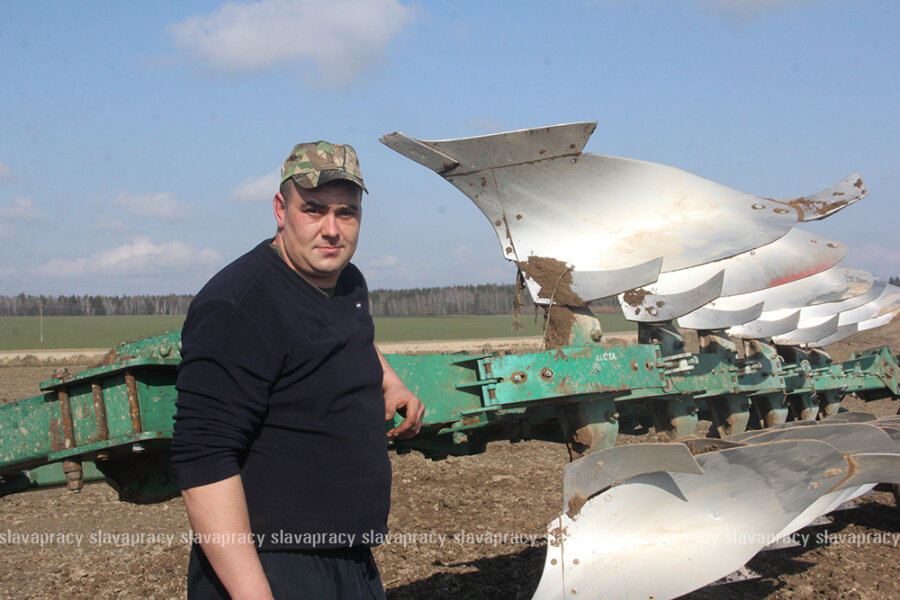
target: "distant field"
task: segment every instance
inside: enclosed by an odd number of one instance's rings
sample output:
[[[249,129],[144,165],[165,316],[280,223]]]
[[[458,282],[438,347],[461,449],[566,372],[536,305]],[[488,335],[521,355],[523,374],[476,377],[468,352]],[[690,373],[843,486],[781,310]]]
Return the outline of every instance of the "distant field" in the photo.
[[[43,344],[41,340],[39,317],[0,317],[0,350],[83,348],[110,348],[122,341],[182,328],[184,315],[166,316],[106,316],[84,317],[43,317]],[[375,319],[377,340],[386,342],[403,341],[473,339],[541,335],[541,318],[535,323],[534,315],[523,315],[519,318],[526,328],[516,331],[512,330],[512,317],[508,315],[491,316],[401,317],[380,317]],[[636,327],[619,315],[602,315],[600,319],[604,331],[633,331]]]
[[[40,340],[40,317],[0,317],[0,350],[80,348],[109,348],[122,341],[175,329],[180,329],[185,315],[172,315],[168,316],[141,316],[43,317],[43,344]]]

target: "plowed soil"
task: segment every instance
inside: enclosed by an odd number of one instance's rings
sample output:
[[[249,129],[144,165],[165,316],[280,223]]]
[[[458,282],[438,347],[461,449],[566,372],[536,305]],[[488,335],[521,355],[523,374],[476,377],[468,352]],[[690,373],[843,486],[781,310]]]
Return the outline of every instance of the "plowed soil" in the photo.
[[[547,524],[561,512],[561,470],[568,458],[562,445],[531,441],[516,444],[494,443],[482,455],[431,462],[416,454],[392,456],[394,476],[390,542],[375,550],[389,599],[434,599],[489,598],[493,600],[530,598],[543,570]],[[78,494],[56,489],[0,497],[0,599],[30,599],[183,598],[189,546],[190,531],[180,498],[149,506],[119,502],[114,491],[103,483],[94,483]],[[809,535],[799,547],[760,554],[748,564],[762,578],[721,587],[705,588],[686,596],[693,599],[879,599],[900,597],[900,566],[897,542],[900,537],[900,514],[890,493],[880,492],[861,498],[856,509],[831,514],[829,524],[804,531]],[[54,365],[13,363],[0,364],[0,402],[36,395],[38,382],[51,377]],[[852,349],[888,344],[900,349],[900,322],[879,330],[866,332],[830,349],[836,359],[845,359]],[[898,402],[883,400],[850,406],[884,415],[897,413]],[[87,366],[76,362],[65,366],[74,372]]]

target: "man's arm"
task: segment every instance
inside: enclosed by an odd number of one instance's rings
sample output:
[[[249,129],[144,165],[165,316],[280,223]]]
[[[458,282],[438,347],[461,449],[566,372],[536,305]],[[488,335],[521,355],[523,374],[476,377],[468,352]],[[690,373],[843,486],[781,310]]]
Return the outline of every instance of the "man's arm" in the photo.
[[[398,411],[405,419],[396,427],[386,432],[389,438],[405,439],[415,436],[421,427],[425,411],[424,405],[405,385],[386,360],[376,344],[375,348],[382,366],[384,373],[382,385],[385,399],[385,420],[391,420]]]
[[[240,474],[216,482],[183,490],[182,495],[191,525],[208,560],[233,600],[271,600],[273,596],[259,559],[251,532],[245,496]]]

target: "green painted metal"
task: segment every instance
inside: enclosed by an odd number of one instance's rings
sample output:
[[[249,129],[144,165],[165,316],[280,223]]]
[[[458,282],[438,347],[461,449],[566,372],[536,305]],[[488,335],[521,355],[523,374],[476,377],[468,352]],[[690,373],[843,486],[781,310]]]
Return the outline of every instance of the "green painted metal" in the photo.
[[[85,479],[96,478],[97,471],[102,472],[112,484],[133,500],[142,501],[173,494],[176,490],[168,469],[167,448],[172,435],[176,394],[174,386],[176,367],[180,361],[180,332],[170,332],[162,335],[122,343],[114,349],[94,368],[72,374],[62,371],[54,378],[40,383],[44,394],[0,407],[0,473],[19,481],[8,485],[45,486],[68,482],[70,489],[77,490]],[[128,466],[135,464],[135,456],[149,451],[165,453],[157,469],[167,483],[161,485],[146,474],[137,472]],[[64,468],[70,474],[60,480],[57,471]],[[0,494],[10,488],[0,484]],[[27,473],[16,478],[12,473]]]
[[[20,471],[16,471],[0,476],[0,496],[16,492],[26,491],[31,489],[66,485],[67,477],[63,470],[63,463],[55,462],[37,468]],[[83,480],[88,481],[100,481],[106,478],[93,462],[84,461],[83,466]]]
[[[600,337],[588,317],[574,329],[572,339],[583,343],[545,351],[519,354],[387,355],[387,359],[410,389],[427,404],[422,434],[411,440],[390,443],[398,452],[417,450],[433,458],[483,452],[488,443],[499,440],[540,439],[567,443],[574,456],[611,446],[619,431],[645,430],[652,425],[677,437],[693,433],[699,418],[713,419],[723,434],[834,412],[842,396],[851,393],[867,398],[899,395],[900,364],[889,348],[878,348],[855,354],[845,363],[834,363],[822,352],[780,348],[756,340],[745,345],[742,358],[731,341],[719,334],[708,333],[702,353],[686,353],[679,331],[666,324],[652,324],[639,333],[640,344],[624,347],[603,347],[592,340]],[[180,332],[171,332],[125,343],[114,348],[97,367],[73,374],[62,372],[41,384],[41,395],[0,406],[0,495],[39,486],[65,484],[76,490],[81,482],[103,474],[125,500],[144,502],[169,497],[177,491],[168,463],[168,445],[172,435],[176,394],[174,383],[180,356]]]

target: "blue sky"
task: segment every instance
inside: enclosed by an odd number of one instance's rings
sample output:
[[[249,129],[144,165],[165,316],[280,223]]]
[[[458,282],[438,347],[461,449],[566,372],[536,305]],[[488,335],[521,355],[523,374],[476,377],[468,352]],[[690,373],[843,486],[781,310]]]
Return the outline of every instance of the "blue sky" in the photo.
[[[0,294],[84,294],[193,293],[219,268],[274,232],[271,204],[278,167],[296,142],[323,139],[355,145],[370,194],[365,199],[362,237],[356,259],[374,289],[513,281],[516,268],[502,258],[492,227],[470,201],[435,174],[379,144],[379,136],[397,130],[425,139],[460,137],[583,120],[599,121],[586,151],[665,163],[755,195],[785,198],[818,191],[859,170],[870,197],[807,229],[843,241],[851,248],[844,263],[885,276],[900,274],[897,203],[900,187],[900,68],[900,4],[890,1],[746,0],[443,2],[263,0],[258,2],[4,2],[0,15]]]

